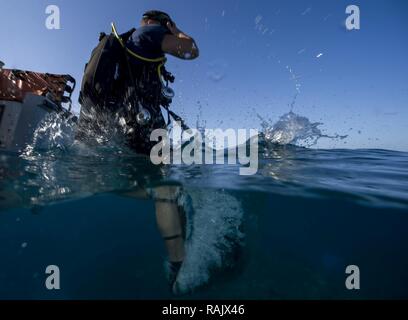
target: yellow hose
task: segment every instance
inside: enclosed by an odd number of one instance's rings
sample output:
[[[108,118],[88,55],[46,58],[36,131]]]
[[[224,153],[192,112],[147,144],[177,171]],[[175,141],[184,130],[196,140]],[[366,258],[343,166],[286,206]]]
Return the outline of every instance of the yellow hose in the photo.
[[[129,54],[143,61],[148,62],[156,63],[159,62],[163,62],[167,59],[164,57],[156,58],[154,59],[146,58],[137,54],[126,47],[126,46],[123,41],[120,37],[113,22],[111,23],[112,31],[113,33],[120,43],[122,47],[126,49]]]

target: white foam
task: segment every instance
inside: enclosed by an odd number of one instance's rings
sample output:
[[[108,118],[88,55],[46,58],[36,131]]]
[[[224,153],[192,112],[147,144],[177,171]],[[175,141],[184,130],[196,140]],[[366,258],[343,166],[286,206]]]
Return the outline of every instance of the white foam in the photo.
[[[182,200],[183,206],[189,210],[188,217],[188,235],[186,243],[186,257],[178,276],[177,281],[178,293],[187,293],[207,283],[210,279],[212,272],[228,266],[232,263],[231,256],[238,246],[242,245],[244,236],[240,229],[243,218],[243,210],[240,201],[229,193],[216,190],[188,190],[188,195],[190,199],[185,198]]]

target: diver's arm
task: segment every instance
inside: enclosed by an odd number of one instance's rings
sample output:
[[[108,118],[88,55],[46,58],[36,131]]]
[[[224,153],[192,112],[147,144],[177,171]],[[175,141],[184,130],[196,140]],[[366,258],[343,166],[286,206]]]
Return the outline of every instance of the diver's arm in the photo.
[[[193,38],[183,32],[176,27],[176,25],[169,22],[167,26],[172,33],[171,35],[166,35],[163,40],[162,44],[162,48],[163,52],[170,54],[181,59],[188,60],[193,60],[199,56],[199,50]]]

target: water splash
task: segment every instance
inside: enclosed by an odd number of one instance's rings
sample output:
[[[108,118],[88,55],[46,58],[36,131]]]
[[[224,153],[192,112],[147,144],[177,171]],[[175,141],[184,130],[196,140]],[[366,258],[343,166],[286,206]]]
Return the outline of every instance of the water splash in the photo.
[[[263,15],[257,15],[255,19],[255,30],[257,30],[260,34],[265,35],[269,30],[269,28],[261,22],[263,21]]]
[[[311,13],[312,9],[313,8],[309,7],[308,8],[304,10],[301,14],[303,16],[304,16]]]
[[[291,144],[304,147],[310,147],[316,145],[319,139],[323,138],[340,139],[344,139],[348,136],[342,136],[338,135],[330,136],[322,133],[319,127],[324,123],[316,122],[312,122],[306,117],[298,115],[291,111],[291,112],[284,114],[275,124],[271,124],[259,115],[257,116],[261,121],[262,132],[266,143],[285,145]]]
[[[287,64],[286,68],[288,71],[290,75],[290,80],[292,80],[294,84],[296,92],[299,94],[300,92],[301,87],[301,83],[299,81],[302,77],[298,75],[296,75],[293,69],[288,65]]]
[[[233,266],[235,262],[235,253],[243,244],[244,235],[240,229],[242,225],[243,221],[244,212],[241,204],[236,197],[224,191],[202,189],[189,189],[188,192],[189,197],[180,199],[180,204],[184,207],[187,212],[189,222],[188,225],[186,247],[186,257],[178,275],[176,283],[177,294],[185,294],[192,291],[208,282],[212,273]]]
[[[203,135],[205,131],[206,125],[206,120],[204,120],[203,113],[203,107],[201,102],[199,101],[197,101],[198,107],[198,111],[196,119],[196,129]]]
[[[76,117],[72,116],[67,116],[63,114],[51,113],[47,115],[34,132],[32,142],[27,145],[23,151],[22,156],[28,157],[32,156],[35,150],[44,150],[57,149],[64,150],[73,144],[75,139]]]
[[[290,107],[290,111],[293,112],[296,102],[298,97],[301,92],[301,86],[302,86],[299,80],[301,79],[301,76],[295,74],[295,73],[292,68],[288,65],[287,64],[286,68],[290,75],[290,80],[293,82],[295,90],[295,93],[291,103],[289,106]]]
[[[223,80],[226,76],[228,67],[228,63],[222,59],[218,59],[208,63],[208,66],[207,77],[214,82],[219,82]]]

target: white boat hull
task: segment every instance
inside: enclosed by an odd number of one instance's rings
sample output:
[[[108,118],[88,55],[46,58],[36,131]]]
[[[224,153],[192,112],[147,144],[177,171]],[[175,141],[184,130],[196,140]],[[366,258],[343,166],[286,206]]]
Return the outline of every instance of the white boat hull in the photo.
[[[27,93],[23,101],[24,102],[12,101],[4,101],[0,100],[0,150],[6,151],[19,152],[23,150],[27,145],[32,143],[34,133],[45,117],[51,112],[57,112],[52,107],[54,104],[45,97]]]

